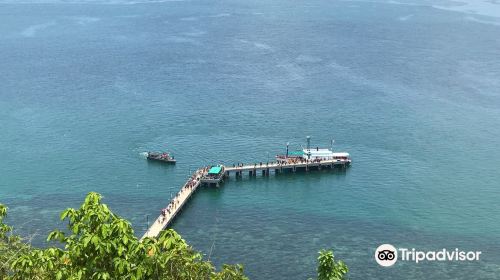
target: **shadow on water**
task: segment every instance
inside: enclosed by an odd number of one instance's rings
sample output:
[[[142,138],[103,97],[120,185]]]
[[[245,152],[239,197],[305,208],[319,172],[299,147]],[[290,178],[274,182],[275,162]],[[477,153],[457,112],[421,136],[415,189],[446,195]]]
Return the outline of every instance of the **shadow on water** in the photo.
[[[164,162],[156,160],[146,160],[148,165],[148,167],[162,168],[166,168],[168,170],[173,169],[175,166],[176,165],[171,163],[165,162]]]

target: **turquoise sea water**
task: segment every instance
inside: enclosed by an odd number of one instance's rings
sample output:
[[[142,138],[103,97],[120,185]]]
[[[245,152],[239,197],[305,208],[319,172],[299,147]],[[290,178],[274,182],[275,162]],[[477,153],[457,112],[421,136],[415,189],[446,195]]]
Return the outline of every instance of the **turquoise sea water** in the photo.
[[[314,145],[328,146],[331,137],[336,139],[335,149],[352,153],[353,166],[345,172],[321,172],[229,181],[220,189],[201,188],[172,226],[196,249],[202,251],[216,263],[243,263],[250,279],[304,279],[315,276],[317,250],[334,247],[336,256],[349,264],[351,279],[493,279],[500,277],[500,150],[500,19],[463,11],[450,11],[451,1],[400,3],[353,1],[209,1],[125,2],[104,0],[17,4],[0,0],[0,201],[10,207],[9,221],[22,234],[37,234],[34,244],[42,244],[49,230],[65,225],[57,220],[62,209],[79,206],[88,191],[98,191],[115,212],[132,221],[138,236],[144,232],[147,218],[153,220],[194,169],[208,164],[264,161],[283,151],[286,141],[297,149],[310,134]],[[483,251],[481,261],[474,263],[398,263],[390,269],[380,268],[373,259],[374,248],[383,243],[429,250],[445,248]],[[175,167],[149,163],[139,153],[168,147],[179,161]]]

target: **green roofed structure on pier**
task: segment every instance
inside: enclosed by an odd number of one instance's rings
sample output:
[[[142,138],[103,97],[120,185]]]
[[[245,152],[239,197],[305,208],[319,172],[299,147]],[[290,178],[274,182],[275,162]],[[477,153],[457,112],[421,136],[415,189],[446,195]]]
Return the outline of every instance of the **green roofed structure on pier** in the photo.
[[[304,153],[303,151],[293,151],[289,152],[288,156],[293,157],[301,157],[305,154]]]
[[[225,175],[225,170],[224,166],[214,166],[209,169],[207,173],[203,175],[202,176],[200,180],[202,184],[206,184],[210,185],[211,184],[215,184],[217,187],[219,184],[219,182],[223,181],[223,179]]]
[[[212,166],[208,172],[209,175],[215,175],[219,174],[222,170],[222,167],[218,166],[214,166],[213,168]]]

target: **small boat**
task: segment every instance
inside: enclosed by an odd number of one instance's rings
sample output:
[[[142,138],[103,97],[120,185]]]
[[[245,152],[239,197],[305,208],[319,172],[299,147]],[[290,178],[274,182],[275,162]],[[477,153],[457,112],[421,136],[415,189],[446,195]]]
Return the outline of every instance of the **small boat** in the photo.
[[[147,155],[147,159],[152,160],[164,162],[172,164],[175,164],[176,162],[175,158],[168,153],[164,152],[148,152]]]

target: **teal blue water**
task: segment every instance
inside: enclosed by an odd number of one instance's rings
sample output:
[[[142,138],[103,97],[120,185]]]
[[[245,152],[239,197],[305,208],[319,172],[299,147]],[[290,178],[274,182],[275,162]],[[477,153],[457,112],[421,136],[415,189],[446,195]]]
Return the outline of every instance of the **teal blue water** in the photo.
[[[0,201],[10,207],[9,221],[22,234],[37,234],[34,244],[41,244],[50,230],[65,225],[58,221],[59,213],[67,207],[78,207],[88,191],[100,192],[113,211],[132,221],[138,236],[144,232],[147,220],[153,220],[194,169],[208,164],[264,161],[283,151],[286,141],[295,149],[311,134],[313,145],[328,146],[331,138],[336,139],[335,150],[350,152],[354,164],[345,172],[321,172],[239,180],[231,179],[219,189],[200,189],[172,226],[196,249],[204,252],[215,264],[242,263],[251,279],[306,279],[315,275],[316,255],[321,248],[334,248],[336,257],[344,260],[350,268],[350,279],[495,279],[500,277],[500,149],[500,18],[447,9],[452,2],[438,1],[415,2],[411,4],[356,1],[239,1],[145,1],[127,2],[101,0],[21,4],[0,0]],[[385,270],[372,259],[375,248],[383,243],[429,250],[445,248],[483,251],[481,261],[470,263],[399,263]],[[176,167],[147,162],[140,154],[146,150],[171,149],[178,160]]]

